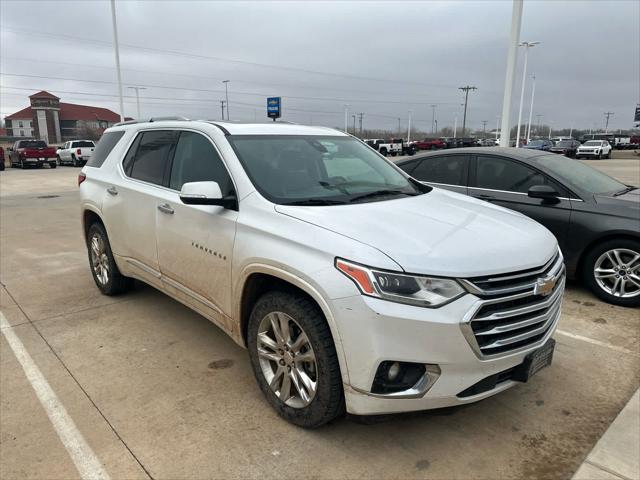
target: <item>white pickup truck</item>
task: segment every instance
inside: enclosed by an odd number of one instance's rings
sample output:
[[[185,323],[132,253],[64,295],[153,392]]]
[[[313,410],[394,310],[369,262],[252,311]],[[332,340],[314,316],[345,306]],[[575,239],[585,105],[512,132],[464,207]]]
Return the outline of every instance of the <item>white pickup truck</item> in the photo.
[[[364,142],[371,147],[382,154],[384,156],[391,155],[393,156],[402,154],[403,146],[401,141],[378,139],[365,139]]]
[[[73,141],[68,141],[56,151],[56,160],[58,165],[64,165],[66,164],[74,166],[84,166],[90,158],[95,148],[94,142],[90,140],[77,140]]]

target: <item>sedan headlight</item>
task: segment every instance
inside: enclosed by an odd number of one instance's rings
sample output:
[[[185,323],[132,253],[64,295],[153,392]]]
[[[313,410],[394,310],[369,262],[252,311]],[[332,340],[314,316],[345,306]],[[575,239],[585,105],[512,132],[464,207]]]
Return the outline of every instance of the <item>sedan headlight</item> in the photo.
[[[362,294],[395,302],[400,303],[426,307],[438,307],[450,302],[465,294],[465,291],[457,281],[453,279],[434,277],[410,275],[373,269],[336,258],[336,268],[353,281],[360,290]]]

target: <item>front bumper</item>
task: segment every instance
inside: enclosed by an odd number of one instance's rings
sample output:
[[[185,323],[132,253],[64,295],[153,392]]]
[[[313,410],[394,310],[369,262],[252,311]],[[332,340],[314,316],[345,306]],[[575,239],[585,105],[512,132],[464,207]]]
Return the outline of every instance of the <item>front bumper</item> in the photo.
[[[497,384],[492,388],[476,395],[457,396],[484,379],[504,372],[523,363],[526,356],[547,342],[555,330],[560,312],[554,316],[551,327],[543,338],[523,349],[486,359],[474,351],[464,332],[464,321],[481,305],[481,300],[472,294],[468,294],[453,302],[438,309],[431,309],[399,304],[360,295],[333,300],[334,315],[339,325],[342,344],[345,354],[350,384],[344,386],[347,411],[352,414],[363,415],[394,413],[430,409],[464,404],[484,399],[504,390],[518,383],[508,379]],[[397,398],[370,393],[377,368],[381,362],[389,360],[437,365],[441,374],[423,395],[411,398]]]
[[[602,153],[604,155],[601,151],[596,152],[594,151],[577,151],[577,155],[582,156],[594,156],[594,157],[598,156]]]

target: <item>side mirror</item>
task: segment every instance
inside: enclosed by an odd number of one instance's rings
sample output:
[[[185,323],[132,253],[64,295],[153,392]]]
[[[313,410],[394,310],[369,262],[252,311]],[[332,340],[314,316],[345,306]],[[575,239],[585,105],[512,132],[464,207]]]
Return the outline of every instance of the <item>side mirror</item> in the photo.
[[[190,182],[183,184],[181,191],[179,195],[182,202],[188,205],[214,205],[221,206],[226,209],[230,209],[237,210],[237,199],[235,195],[226,197],[223,197],[218,183],[213,181],[203,181],[199,182]]]
[[[558,202],[559,193],[550,185],[533,185],[528,191],[528,196],[532,198],[536,198],[545,200],[550,201],[554,203]]]

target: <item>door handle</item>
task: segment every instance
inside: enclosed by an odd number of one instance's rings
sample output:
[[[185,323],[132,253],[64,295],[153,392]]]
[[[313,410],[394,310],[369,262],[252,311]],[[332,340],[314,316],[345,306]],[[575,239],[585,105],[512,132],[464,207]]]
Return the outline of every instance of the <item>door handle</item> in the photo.
[[[107,189],[107,192],[112,195],[114,196],[118,194],[118,193],[117,189],[113,186],[111,186],[111,187]]]
[[[157,206],[158,210],[159,210],[163,213],[168,214],[174,214],[174,211],[169,204],[165,203]]]

